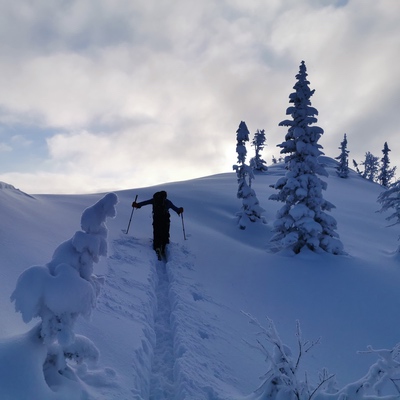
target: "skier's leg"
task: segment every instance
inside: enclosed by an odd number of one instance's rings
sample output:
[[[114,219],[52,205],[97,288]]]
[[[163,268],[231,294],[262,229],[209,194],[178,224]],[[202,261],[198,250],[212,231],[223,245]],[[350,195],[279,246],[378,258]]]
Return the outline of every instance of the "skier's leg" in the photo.
[[[169,234],[170,222],[169,215],[165,217],[163,221],[161,231],[162,231],[161,236],[161,243],[162,253],[165,254],[166,245],[169,243]]]
[[[156,250],[160,248],[161,248],[162,242],[162,238],[161,225],[159,220],[157,219],[153,219],[153,249]]]

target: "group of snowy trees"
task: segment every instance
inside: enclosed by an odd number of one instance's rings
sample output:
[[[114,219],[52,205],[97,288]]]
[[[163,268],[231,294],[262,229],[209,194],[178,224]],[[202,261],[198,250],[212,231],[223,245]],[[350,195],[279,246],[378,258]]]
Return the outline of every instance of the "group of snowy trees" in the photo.
[[[260,206],[255,192],[251,187],[252,180],[254,179],[253,168],[245,163],[247,152],[245,143],[249,140],[249,131],[244,121],[242,121],[236,133],[237,144],[236,149],[238,156],[238,164],[233,166],[233,168],[236,172],[239,185],[237,195],[238,198],[242,199],[242,210],[237,214],[238,218],[238,224],[241,229],[246,229],[248,222],[252,222],[262,218],[262,212],[264,211]],[[255,166],[259,165],[259,168],[263,168],[263,160],[260,159],[259,153],[264,143],[261,138],[255,135],[254,141],[256,148],[256,161],[252,164]]]
[[[363,172],[358,168],[358,164],[353,160],[354,167],[359,175],[366,179],[380,184],[385,190],[379,195],[377,200],[381,205],[380,213],[393,210],[392,214],[385,218],[389,221],[395,221],[390,226],[397,224],[400,224],[400,181],[396,181],[393,183],[395,177],[396,167],[390,167],[389,152],[391,151],[386,141],[382,150],[383,156],[379,162],[379,158],[368,152],[365,155],[365,160],[360,164],[364,166]],[[339,160],[339,165],[337,168],[338,175],[343,178],[347,178],[349,173],[348,162],[347,138],[346,133],[340,147],[342,153],[335,159]],[[397,251],[400,252],[400,246]]]
[[[274,235],[271,240],[280,249],[290,249],[297,254],[305,247],[313,251],[321,250],[334,254],[344,254],[343,246],[336,231],[337,227],[336,219],[326,213],[335,207],[323,198],[322,191],[327,189],[327,184],[318,176],[328,176],[327,172],[318,161],[318,157],[324,154],[318,141],[323,133],[323,129],[313,125],[317,120],[318,111],[311,104],[310,98],[315,93],[309,87],[305,62],[301,61],[293,92],[289,96],[290,106],[285,113],[292,117],[283,121],[278,125],[288,127],[284,142],[277,145],[281,150],[287,171],[284,177],[280,178],[272,187],[280,192],[270,196],[270,200],[279,201],[285,204],[278,212],[277,217],[273,224]],[[256,155],[248,167],[245,163],[246,150],[245,143],[248,139],[249,133],[246,124],[242,121],[237,132],[237,148],[239,165],[233,166],[237,173],[239,186],[238,197],[243,199],[242,210],[239,214],[239,227],[245,229],[244,215],[247,221],[255,221],[261,218],[259,203],[254,192],[251,188],[251,181],[254,177],[253,170],[266,171],[265,161],[261,159],[260,152],[263,148],[265,140],[265,130],[255,132],[253,143],[256,149]],[[395,176],[396,167],[390,167],[389,152],[391,151],[386,141],[382,152],[384,157],[380,160],[367,151],[363,164],[364,170],[360,171],[357,163],[353,160],[356,170],[362,177],[380,184],[387,190],[380,195],[378,200],[382,205],[382,212],[394,207],[395,211],[388,219],[394,219],[400,224],[400,182],[392,183]],[[345,134],[340,146],[341,153],[336,159],[338,160],[337,173],[340,178],[349,177],[349,152],[347,148],[347,135]],[[247,174],[249,183],[245,184]],[[273,162],[277,161],[273,156]]]
[[[361,171],[358,164],[353,158],[353,165],[358,174],[364,178],[373,182],[376,182],[387,188],[389,187],[395,177],[396,167],[390,167],[389,152],[391,151],[386,141],[382,150],[383,156],[381,160],[370,152],[366,152],[364,161],[360,164],[365,167]],[[344,138],[339,148],[341,152],[339,156],[335,158],[339,163],[337,170],[338,175],[342,178],[347,178],[349,174],[348,158],[349,152],[347,149],[347,135],[344,133]]]
[[[318,121],[315,116],[319,113],[311,104],[310,98],[315,92],[309,88],[309,82],[307,78],[306,66],[303,60],[299,72],[296,76],[297,81],[294,87],[295,91],[289,95],[291,105],[285,113],[293,118],[282,121],[279,125],[289,127],[284,142],[278,145],[281,149],[287,169],[286,175],[278,180],[272,187],[280,192],[270,196],[271,200],[283,202],[284,206],[278,211],[274,226],[275,235],[271,239],[280,249],[289,248],[295,253],[299,253],[304,246],[316,252],[320,249],[333,254],[339,254],[343,253],[343,247],[336,232],[336,222],[334,218],[328,215],[325,211],[329,211],[335,206],[322,197],[322,190],[326,190],[327,184],[316,175],[328,176],[327,172],[318,161],[318,157],[323,154],[321,150],[322,146],[317,143],[324,131],[319,127],[310,125]],[[238,161],[243,153],[243,143],[238,140],[238,157]],[[238,174],[239,192],[242,184]],[[238,128],[237,135],[241,131],[241,127]],[[238,166],[234,166],[237,172],[239,170]],[[246,210],[247,203],[242,208]],[[238,191],[238,197],[242,197]]]
[[[366,152],[364,161],[360,164],[364,166],[364,170],[360,170],[357,162],[353,159],[353,164],[356,170],[362,177],[371,181],[376,182],[387,188],[391,183],[395,176],[396,167],[390,167],[389,152],[391,151],[386,141],[382,150],[383,156],[379,163],[379,157],[374,156],[371,152]]]
[[[278,125],[289,127],[284,142],[278,145],[285,156],[286,174],[271,186],[279,192],[270,196],[271,200],[283,202],[284,206],[278,211],[274,226],[275,235],[271,239],[280,249],[287,248],[298,254],[305,247],[315,252],[321,250],[335,254],[343,254],[343,246],[336,234],[336,220],[327,214],[334,206],[322,198],[322,191],[328,187],[318,176],[327,176],[327,172],[318,161],[318,157],[323,154],[318,141],[324,131],[320,127],[312,126],[316,121],[317,110],[311,106],[310,99],[314,92],[309,88],[305,63],[302,61],[294,90],[289,97],[291,105],[286,112],[292,118],[283,121]],[[296,335],[298,340],[298,354],[294,354],[290,348],[283,343],[272,321],[268,319],[268,328],[263,327],[253,316],[247,315],[252,323],[258,328],[257,345],[268,363],[268,370],[264,375],[262,385],[245,399],[251,400],[272,399],[298,400],[393,399],[400,399],[400,344],[389,350],[375,350],[369,347],[367,352],[376,355],[378,359],[362,378],[341,388],[337,388],[334,376],[325,369],[319,374],[319,381],[313,385],[306,375],[302,376],[300,365],[304,356],[318,341],[311,342],[303,340],[299,323],[297,323]],[[364,172],[357,171],[365,178],[379,183],[385,188],[378,198],[382,211],[395,210],[387,219],[395,224],[400,224],[400,180],[391,185],[396,168],[391,168],[388,154],[390,150],[385,141],[381,162],[368,151],[364,164]],[[347,135],[345,134],[340,146],[341,154],[337,157],[338,165],[336,169],[339,177],[344,178],[349,177],[347,141]],[[265,338],[266,346],[259,338]],[[389,392],[396,393],[389,396]]]

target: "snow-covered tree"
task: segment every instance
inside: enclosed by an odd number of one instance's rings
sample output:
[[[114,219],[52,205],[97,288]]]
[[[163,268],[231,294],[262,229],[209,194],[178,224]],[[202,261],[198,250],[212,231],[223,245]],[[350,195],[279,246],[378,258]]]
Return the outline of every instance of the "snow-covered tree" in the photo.
[[[347,149],[347,136],[348,135],[344,134],[344,138],[339,148],[341,150],[341,154],[337,157],[335,159],[339,160],[339,164],[337,168],[337,173],[339,177],[343,178],[347,178],[349,174],[348,161],[348,156],[349,152]]]
[[[292,119],[282,121],[279,125],[289,127],[284,142],[277,146],[282,148],[281,154],[286,154],[285,161],[288,170],[285,176],[279,179],[272,187],[280,191],[270,196],[271,200],[280,201],[286,204],[278,212],[274,227],[275,234],[271,241],[276,242],[279,248],[291,248],[296,254],[305,246],[314,251],[321,249],[329,253],[338,254],[343,253],[343,247],[336,232],[337,225],[336,220],[325,212],[333,209],[334,205],[323,199],[322,190],[326,190],[327,184],[316,175],[328,176],[327,172],[318,161],[318,157],[323,154],[318,141],[323,132],[319,126],[310,126],[317,121],[315,116],[319,112],[311,105],[310,98],[315,91],[309,88],[309,83],[307,79],[306,66],[303,60],[299,72],[296,76],[297,81],[294,87],[295,91],[289,95],[290,102],[294,104],[287,109],[286,114],[291,115]]]
[[[375,156],[370,152],[369,151],[365,153],[365,160],[360,163],[364,167],[363,171],[358,168],[358,163],[354,160],[353,159],[353,164],[356,169],[357,173],[364,178],[373,182],[377,181],[378,172],[379,168],[379,158]]]
[[[381,185],[385,187],[389,187],[391,182],[395,175],[396,167],[390,168],[390,162],[388,153],[391,151],[388,146],[387,142],[384,142],[384,147],[382,151],[383,155],[381,162],[380,168],[379,170],[378,181]]]
[[[265,160],[262,159],[261,154],[261,153],[264,148],[266,138],[265,135],[265,131],[263,130],[257,130],[255,134],[254,135],[252,142],[252,146],[254,146],[255,150],[255,156],[251,159],[250,164],[250,165],[253,169],[257,171],[264,172],[268,170]]]
[[[247,226],[249,221],[254,222],[262,218],[262,212],[264,211],[260,206],[255,192],[251,187],[251,183],[254,178],[253,169],[245,163],[247,151],[246,148],[246,141],[249,141],[249,131],[244,121],[242,120],[236,133],[237,144],[236,149],[238,156],[238,165],[233,165],[233,169],[236,171],[238,182],[238,187],[237,198],[242,199],[242,207],[241,211],[237,213],[238,219],[238,224],[240,229],[245,229]]]
[[[388,188],[383,191],[378,197],[378,201],[381,205],[380,212],[393,211],[385,220],[391,221],[395,221],[388,226],[392,226],[400,223],[400,179],[392,185]],[[400,246],[398,250],[400,253]]]
[[[249,136],[250,134],[246,124],[244,121],[241,121],[238,128],[236,132],[236,138],[237,142],[236,147],[236,151],[238,155],[237,158],[238,163],[242,165],[245,164],[247,153],[246,144],[249,140]]]
[[[364,167],[363,177],[368,180],[374,182],[378,179],[377,178],[379,167],[379,158],[375,156],[371,153],[367,152],[365,156],[365,160],[361,163]]]
[[[260,350],[268,366],[268,371],[263,375],[261,385],[254,391],[252,395],[245,397],[249,400],[262,400],[266,399],[271,400],[277,399],[292,400],[310,400],[312,396],[325,389],[328,392],[334,392],[333,388],[336,382],[333,375],[329,375],[326,370],[320,375],[320,382],[315,388],[311,387],[307,379],[307,375],[302,376],[301,372],[301,364],[305,355],[316,345],[319,343],[319,339],[315,341],[307,341],[303,340],[299,321],[296,325],[296,333],[298,344],[298,353],[294,354],[290,348],[282,341],[273,321],[267,317],[267,328],[260,324],[254,317],[249,314],[245,314],[249,319],[250,323],[257,328],[257,345],[255,346],[248,342],[250,346]]]
[[[25,270],[19,277],[11,299],[15,304],[16,311],[21,312],[23,321],[27,323],[39,317],[40,321],[31,331],[32,336],[42,343],[42,348],[46,349],[47,355],[43,368],[47,383],[58,387],[57,381],[72,375],[66,359],[70,359],[79,364],[85,361],[96,361],[98,357],[98,352],[94,344],[88,338],[74,334],[74,325],[79,315],[88,318],[96,304],[96,300],[100,290],[102,280],[93,274],[93,264],[99,262],[100,256],[107,256],[107,235],[108,231],[105,222],[107,217],[115,218],[116,212],[115,207],[118,201],[117,196],[113,193],[109,193],[92,206],[83,211],[81,218],[81,231],[77,231],[72,238],[64,242],[57,247],[50,262],[43,266],[33,266]]]

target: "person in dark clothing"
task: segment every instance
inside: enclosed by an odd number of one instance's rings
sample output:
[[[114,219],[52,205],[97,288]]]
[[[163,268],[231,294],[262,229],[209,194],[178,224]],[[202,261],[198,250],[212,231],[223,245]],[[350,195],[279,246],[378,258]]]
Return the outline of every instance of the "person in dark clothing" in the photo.
[[[184,212],[182,207],[176,207],[167,197],[167,193],[164,191],[160,191],[155,193],[151,199],[137,203],[138,202],[132,202],[132,207],[137,208],[151,204],[153,207],[153,249],[157,252],[158,256],[165,255],[165,249],[167,244],[169,243],[170,217],[169,209],[172,209],[179,215]]]

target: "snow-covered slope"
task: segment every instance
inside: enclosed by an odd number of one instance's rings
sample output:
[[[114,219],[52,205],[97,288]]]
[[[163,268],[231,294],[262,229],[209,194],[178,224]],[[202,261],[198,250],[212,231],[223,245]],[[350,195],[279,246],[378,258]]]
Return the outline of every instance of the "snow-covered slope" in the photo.
[[[305,252],[293,257],[270,251],[269,242],[276,211],[281,205],[267,199],[275,191],[268,187],[286,172],[281,164],[270,166],[267,173],[256,176],[253,187],[265,212],[267,224],[257,223],[243,231],[237,228],[235,216],[241,205],[236,196],[237,186],[235,173],[229,173],[153,187],[118,192],[117,218],[108,220],[108,256],[95,266],[95,274],[105,276],[104,286],[91,320],[79,319],[75,331],[91,339],[100,351],[100,363],[95,367],[73,366],[79,379],[78,386],[67,387],[67,395],[49,391],[48,399],[79,399],[81,389],[94,399],[234,399],[250,394],[260,383],[259,378],[267,369],[263,355],[245,342],[256,343],[256,330],[242,312],[249,313],[263,323],[267,316],[272,319],[286,344],[296,351],[295,320],[300,321],[304,338],[321,339],[321,343],[303,361],[311,381],[316,379],[317,371],[326,366],[335,375],[340,386],[361,378],[375,359],[372,355],[356,353],[371,344],[374,348],[392,348],[400,339],[400,325],[395,313],[400,307],[399,287],[400,279],[399,260],[396,255],[398,228],[386,228],[385,215],[375,212],[380,208],[376,200],[382,188],[361,178],[352,172],[347,180],[336,176],[334,160],[322,158],[330,175],[324,197],[337,206],[332,213],[338,223],[338,233],[348,255],[342,256]],[[80,218],[84,209],[98,201],[104,195],[26,195],[9,185],[0,184],[0,371],[7,371],[9,388],[3,397],[13,399],[12,387],[21,387],[20,382],[25,381],[24,388],[32,393],[29,385],[42,384],[43,377],[29,375],[29,371],[15,370],[17,363],[10,364],[5,360],[26,358],[35,363],[35,353],[28,347],[25,333],[35,324],[24,324],[9,300],[21,272],[31,265],[44,265],[49,262],[56,247],[80,229]],[[185,208],[183,222],[174,212],[171,216],[171,241],[166,265],[158,261],[151,247],[151,206],[134,211],[129,234],[125,233],[131,213],[131,203],[137,194],[139,201],[149,198],[159,189],[165,189],[174,204]]]

